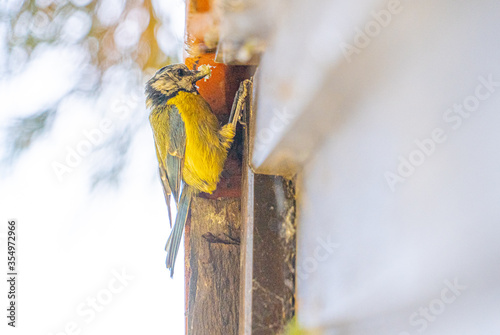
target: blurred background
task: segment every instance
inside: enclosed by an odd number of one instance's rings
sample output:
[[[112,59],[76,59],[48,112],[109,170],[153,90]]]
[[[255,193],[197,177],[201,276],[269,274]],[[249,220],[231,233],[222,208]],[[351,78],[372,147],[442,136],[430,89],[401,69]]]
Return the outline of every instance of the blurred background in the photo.
[[[159,67],[181,60],[186,6],[182,0],[157,1],[143,0],[1,0],[0,5],[0,158],[1,249],[5,251],[7,219],[18,219],[19,294],[18,331],[23,334],[66,334],[157,333],[164,331],[180,335],[184,328],[183,267],[179,266],[172,281],[165,268],[163,247],[169,232],[167,211],[158,179],[156,159],[144,101],[144,83]],[[2,281],[1,290],[6,293],[7,285]]]

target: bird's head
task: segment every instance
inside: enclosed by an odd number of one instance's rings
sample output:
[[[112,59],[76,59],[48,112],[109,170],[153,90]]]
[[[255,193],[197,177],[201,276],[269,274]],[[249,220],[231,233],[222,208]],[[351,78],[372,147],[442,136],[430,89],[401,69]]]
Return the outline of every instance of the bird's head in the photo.
[[[164,67],[156,72],[156,74],[147,82],[146,87],[147,102],[148,106],[157,106],[162,105],[169,99],[173,97],[180,91],[191,92],[197,92],[196,82],[209,74],[211,70],[207,67],[200,71],[190,70],[185,64],[172,64]]]

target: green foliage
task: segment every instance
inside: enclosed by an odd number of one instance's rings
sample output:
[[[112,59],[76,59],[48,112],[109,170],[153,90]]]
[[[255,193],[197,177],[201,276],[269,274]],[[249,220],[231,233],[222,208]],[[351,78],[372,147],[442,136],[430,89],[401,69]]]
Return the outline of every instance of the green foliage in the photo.
[[[34,142],[45,132],[49,130],[53,122],[55,112],[52,110],[47,110],[22,118],[16,118],[8,128],[5,142],[7,154],[4,159],[13,161],[26,149]],[[10,161],[5,162],[10,164]]]
[[[5,149],[0,160],[7,166],[13,166],[22,153],[30,149],[35,142],[51,130],[51,126],[61,115],[61,110],[71,113],[71,108],[60,109],[65,99],[71,96],[85,97],[90,105],[100,105],[92,111],[101,116],[111,113],[112,107],[104,107],[103,100],[118,100],[129,93],[142,96],[143,88],[143,77],[176,59],[176,55],[167,55],[161,50],[157,40],[157,33],[166,22],[161,22],[150,0],[125,0],[117,7],[120,1],[97,0],[20,0],[7,2],[0,10],[0,83],[9,83],[24,78],[23,89],[27,98],[30,94],[31,80],[36,74],[26,74],[28,65],[34,61],[44,52],[51,49],[76,51],[75,62],[79,64],[80,71],[73,76],[71,85],[57,98],[48,104],[41,105],[30,114],[16,118],[1,126],[4,133],[0,141],[4,143]],[[93,148],[95,155],[108,158],[97,160],[90,179],[91,185],[96,186],[104,181],[116,185],[125,164],[134,133],[147,122],[139,122],[130,117],[127,124],[120,124],[116,136],[110,136],[101,146]],[[127,72],[121,82],[123,87],[108,87],[118,85],[110,79],[120,72]],[[144,109],[143,103],[134,102],[134,110],[137,114]]]

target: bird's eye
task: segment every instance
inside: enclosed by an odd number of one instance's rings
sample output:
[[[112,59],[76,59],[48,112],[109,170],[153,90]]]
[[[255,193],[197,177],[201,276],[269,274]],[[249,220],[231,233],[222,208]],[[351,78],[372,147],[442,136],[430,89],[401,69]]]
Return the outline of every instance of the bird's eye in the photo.
[[[178,69],[177,71],[177,75],[180,76],[184,76],[185,74],[185,73],[184,69]]]

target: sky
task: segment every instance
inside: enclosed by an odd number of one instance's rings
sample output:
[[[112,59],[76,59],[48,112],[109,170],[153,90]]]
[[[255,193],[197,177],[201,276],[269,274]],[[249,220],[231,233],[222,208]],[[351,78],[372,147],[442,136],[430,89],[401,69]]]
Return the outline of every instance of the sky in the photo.
[[[184,301],[183,262],[177,262],[175,277],[171,279],[166,268],[164,247],[170,231],[167,212],[157,172],[157,165],[151,131],[147,122],[148,113],[144,107],[143,84],[146,79],[133,64],[117,64],[104,74],[101,94],[93,100],[75,90],[75,85],[91,84],[93,79],[88,59],[79,40],[79,34],[85,34],[87,24],[84,12],[77,12],[66,22],[63,37],[67,41],[59,45],[39,46],[29,59],[20,51],[9,49],[6,32],[8,25],[0,19],[0,89],[0,155],[5,154],[5,127],[16,117],[28,116],[58,101],[58,115],[51,129],[39,138],[0,179],[0,249],[4,254],[2,268],[6,277],[6,234],[8,220],[17,219],[18,286],[16,330],[7,325],[5,314],[2,318],[2,334],[41,334],[46,335],[138,333],[165,334],[184,334]],[[117,187],[104,186],[91,190],[89,176],[95,169],[114,159],[101,148],[111,139],[132,133],[124,170]],[[165,22],[158,33],[162,41],[159,45],[165,53],[181,55],[182,37],[184,26],[184,3],[180,0],[154,2],[159,18]],[[141,11],[127,17],[130,23],[119,24],[115,32],[115,41],[119,47],[130,48],[127,44],[135,37],[134,15],[141,17]],[[101,0],[101,6],[109,10],[102,20],[117,20],[112,11],[124,4],[119,0]],[[5,279],[0,284],[2,310],[6,313],[8,287]],[[15,5],[15,1],[3,0],[0,4],[3,13]],[[88,0],[71,0],[73,4],[86,5]],[[175,39],[175,43],[163,43],[169,38]],[[87,76],[85,80],[75,81],[83,75]],[[51,0],[39,0],[35,3],[51,2]]]

